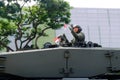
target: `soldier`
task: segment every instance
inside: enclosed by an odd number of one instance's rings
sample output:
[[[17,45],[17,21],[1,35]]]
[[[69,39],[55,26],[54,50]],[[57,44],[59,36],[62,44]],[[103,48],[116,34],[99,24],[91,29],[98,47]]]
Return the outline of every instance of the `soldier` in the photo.
[[[85,36],[83,32],[81,32],[82,30],[82,28],[78,25],[74,26],[71,26],[71,28],[69,28],[74,38],[72,41],[73,46],[79,47],[81,47],[79,46],[84,47],[86,43],[85,42]]]

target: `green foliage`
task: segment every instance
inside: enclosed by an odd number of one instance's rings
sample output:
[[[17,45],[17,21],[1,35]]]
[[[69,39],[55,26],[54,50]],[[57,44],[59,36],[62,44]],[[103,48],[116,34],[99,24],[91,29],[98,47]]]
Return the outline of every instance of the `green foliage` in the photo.
[[[0,1],[0,7],[4,7],[5,5],[3,1]]]
[[[15,35],[16,29],[17,28],[13,22],[8,20],[9,19],[1,18],[0,19],[0,42],[1,42],[6,45],[7,45],[11,42],[8,38],[8,37],[13,35],[14,33]],[[4,45],[0,45],[0,50],[4,49]]]
[[[30,0],[22,0],[25,2],[21,5],[18,1],[19,0],[7,0],[7,2],[5,5],[4,1],[0,1],[0,35],[0,42],[4,41],[3,42],[3,46],[1,47],[0,48],[5,47],[8,49],[13,50],[7,46],[10,42],[8,38],[9,36],[13,36],[15,41],[16,50],[22,49],[28,46],[30,42],[34,40],[35,42],[35,47],[38,48],[37,42],[39,38],[39,37],[43,36],[47,36],[50,34],[45,31],[51,28],[52,29],[57,29],[63,26],[63,24],[67,23],[67,25],[70,21],[70,10],[71,8],[68,3],[63,0],[35,0],[36,2],[36,4],[32,6],[23,6],[29,1],[30,3]],[[18,42],[19,40],[19,44]]]
[[[17,28],[15,24],[11,21],[8,21],[8,20],[4,18],[0,18],[0,37],[3,36],[10,36],[14,34],[15,34],[16,28]]]
[[[19,12],[20,8],[20,5],[17,3],[10,3],[12,4],[8,4],[6,9],[8,13],[15,14],[13,13]]]
[[[40,7],[44,7],[47,12],[47,18],[49,18],[49,21],[47,22],[48,26],[51,26],[51,28],[56,29],[62,27],[60,26],[64,26],[62,25],[66,23],[67,25],[70,21],[70,14],[71,16],[70,11],[71,8],[68,3],[63,0],[41,0],[42,5],[40,5]]]

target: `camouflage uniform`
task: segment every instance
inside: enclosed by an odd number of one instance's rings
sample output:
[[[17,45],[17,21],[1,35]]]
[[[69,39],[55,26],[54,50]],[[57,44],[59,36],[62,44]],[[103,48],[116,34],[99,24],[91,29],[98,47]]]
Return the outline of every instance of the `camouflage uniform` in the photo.
[[[73,29],[74,28],[70,28],[72,34],[74,38],[72,41],[73,46],[78,46],[78,47],[84,44],[85,42],[85,36],[83,32],[80,32],[83,30],[81,28],[78,28],[82,30],[79,30],[78,32],[74,32]]]

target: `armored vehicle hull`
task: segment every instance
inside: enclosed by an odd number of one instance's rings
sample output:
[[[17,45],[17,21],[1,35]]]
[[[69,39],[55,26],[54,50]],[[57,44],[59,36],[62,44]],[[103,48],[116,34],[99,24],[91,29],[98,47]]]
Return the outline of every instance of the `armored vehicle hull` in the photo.
[[[111,73],[120,70],[120,49],[110,48],[82,48],[64,47],[61,47],[57,48],[53,48],[43,49],[33,50],[23,51],[11,52],[1,53],[0,56],[0,69],[1,73],[5,73],[19,76],[29,78],[62,78],[66,77],[73,78],[79,78],[83,77],[88,78],[103,74]]]

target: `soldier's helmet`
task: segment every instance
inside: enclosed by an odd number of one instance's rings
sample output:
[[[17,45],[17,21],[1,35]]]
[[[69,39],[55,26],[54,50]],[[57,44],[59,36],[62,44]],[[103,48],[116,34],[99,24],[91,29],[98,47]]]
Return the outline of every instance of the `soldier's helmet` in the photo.
[[[76,28],[78,28],[81,33],[82,29],[81,26],[77,25],[75,25],[74,24],[73,29]]]

